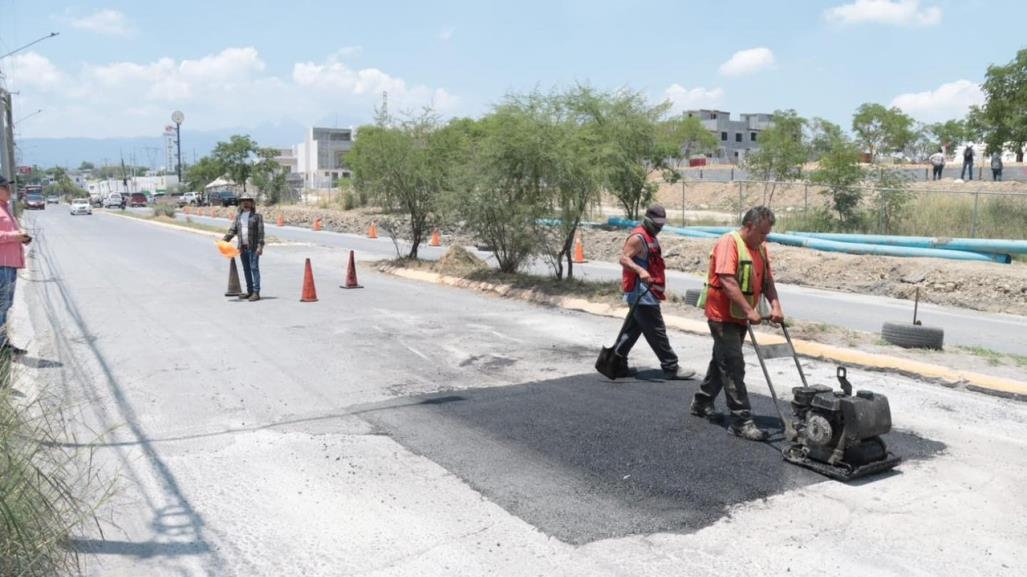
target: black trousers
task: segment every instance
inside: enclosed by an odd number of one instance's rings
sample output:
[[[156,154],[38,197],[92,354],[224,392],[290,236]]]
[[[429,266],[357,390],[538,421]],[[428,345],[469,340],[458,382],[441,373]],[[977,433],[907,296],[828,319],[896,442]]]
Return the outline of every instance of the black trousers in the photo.
[[[744,380],[745,374],[745,364],[742,350],[742,346],[747,334],[746,326],[740,324],[708,321],[714,343],[712,357],[705,377],[694,397],[696,403],[711,404],[723,389],[732,421],[740,425],[751,418],[751,408]]]
[[[944,165],[939,166],[933,166],[933,180],[938,180],[942,178],[943,168],[944,170]]]
[[[640,336],[644,335],[646,340],[660,361],[661,368],[667,371],[674,371],[678,366],[678,358],[670,345],[660,307],[659,305],[644,305],[640,304],[634,308],[633,316],[629,317],[622,333],[618,336],[614,351],[625,359]]]

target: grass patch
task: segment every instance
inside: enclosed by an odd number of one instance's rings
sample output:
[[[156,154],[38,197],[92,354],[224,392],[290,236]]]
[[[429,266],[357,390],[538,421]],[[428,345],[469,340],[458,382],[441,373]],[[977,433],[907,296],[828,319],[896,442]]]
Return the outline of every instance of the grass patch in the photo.
[[[959,346],[958,349],[964,352],[984,359],[992,366],[997,366],[1003,364],[1013,364],[1022,368],[1027,368],[1027,355],[1009,354],[998,352],[984,347],[976,346]]]
[[[7,354],[0,357],[0,575],[43,576],[80,574],[78,555],[67,546],[68,539],[85,525],[96,523],[96,510],[113,495],[113,483],[106,481],[93,460],[93,448],[83,449],[71,431],[70,421],[62,411],[60,400],[42,395],[29,401],[11,388],[11,360]]]

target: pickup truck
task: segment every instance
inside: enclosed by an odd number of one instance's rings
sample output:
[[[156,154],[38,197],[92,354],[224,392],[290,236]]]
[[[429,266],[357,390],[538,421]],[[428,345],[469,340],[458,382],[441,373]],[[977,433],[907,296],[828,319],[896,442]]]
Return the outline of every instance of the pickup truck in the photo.
[[[199,193],[195,192],[186,192],[177,198],[177,203],[179,207],[189,206],[193,206],[197,205],[200,201],[200,197]]]
[[[239,201],[237,196],[234,192],[228,191],[221,191],[215,192],[208,193],[208,203],[213,206],[215,205],[219,205],[223,207],[234,206],[239,206]]]

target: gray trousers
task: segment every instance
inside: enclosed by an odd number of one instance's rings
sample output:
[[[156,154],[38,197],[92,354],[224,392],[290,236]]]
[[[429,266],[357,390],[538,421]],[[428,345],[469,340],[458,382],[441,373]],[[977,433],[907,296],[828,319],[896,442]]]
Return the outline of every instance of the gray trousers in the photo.
[[[714,343],[712,357],[705,377],[694,397],[695,403],[712,405],[723,388],[727,405],[731,413],[732,422],[739,425],[751,418],[751,409],[746,387],[744,382],[745,368],[742,346],[747,334],[746,326],[735,323],[708,321]]]
[[[615,347],[615,352],[622,357],[626,358],[639,337],[643,335],[650,346],[659,359],[663,370],[672,371],[678,368],[678,358],[670,345],[660,307],[659,305],[646,305],[640,304],[635,306],[632,316],[628,319],[623,331],[618,337]]]

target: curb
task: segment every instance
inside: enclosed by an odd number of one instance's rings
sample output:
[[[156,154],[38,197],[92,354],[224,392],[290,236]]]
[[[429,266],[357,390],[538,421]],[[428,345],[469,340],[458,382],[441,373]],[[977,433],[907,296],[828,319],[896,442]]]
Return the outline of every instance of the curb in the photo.
[[[875,353],[869,353],[793,338],[793,345],[799,355],[819,360],[832,361],[871,370],[887,371],[938,382],[949,387],[963,386],[970,391],[1023,401],[1027,401],[1027,382],[998,377]],[[508,285],[468,280],[432,272],[403,268],[392,265],[379,266],[380,271],[407,279],[493,293],[505,297],[608,317],[624,317],[627,307],[592,302],[586,299],[571,297],[556,297],[542,294],[532,289],[519,289]],[[709,335],[707,323],[674,315],[663,315],[667,327],[694,334]],[[785,339],[777,334],[759,332],[763,344],[785,343]]]
[[[146,219],[138,218],[116,213],[104,212],[99,214],[103,214],[122,218],[140,222],[146,224],[162,227],[170,229],[190,232],[201,235],[208,236],[215,238],[221,238],[225,235],[216,233],[210,231],[206,231],[190,227],[155,221]]]

